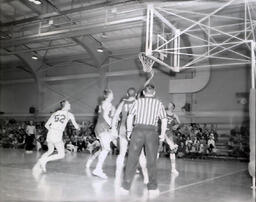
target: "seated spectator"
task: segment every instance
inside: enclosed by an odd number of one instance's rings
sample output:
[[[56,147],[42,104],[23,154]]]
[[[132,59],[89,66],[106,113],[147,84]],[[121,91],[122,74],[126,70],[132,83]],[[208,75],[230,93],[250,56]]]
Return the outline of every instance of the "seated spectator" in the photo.
[[[66,151],[71,152],[77,152],[77,147],[73,145],[71,141],[67,141],[69,142],[66,142],[65,149],[66,147]]]
[[[208,124],[204,124],[202,130],[202,138],[206,140],[207,141],[209,136],[209,132],[210,130],[207,125]]]
[[[184,157],[186,152],[186,147],[184,142],[182,140],[179,144],[177,153],[177,157],[180,158]]]
[[[200,145],[199,152],[197,153],[201,154],[205,153],[205,147],[203,143],[200,143]]]
[[[78,137],[77,142],[77,152],[81,152],[85,150],[83,149],[87,148],[85,146],[85,142],[83,138],[82,137]]]
[[[25,140],[24,136],[25,138],[25,135],[19,134],[18,133],[16,137],[17,139],[17,143],[16,148],[24,148]]]
[[[100,144],[98,140],[96,138],[92,137],[89,136],[87,142],[87,147],[86,149],[90,152],[88,153],[92,154],[99,150],[100,148]]]
[[[35,125],[34,125],[33,121],[29,121],[29,123],[26,127],[26,131],[25,146],[26,153],[32,153],[33,151],[34,146],[34,142],[36,131]]]
[[[215,144],[214,135],[215,134],[211,133],[208,141],[208,152],[211,153],[215,152]]]
[[[195,149],[195,152],[198,153],[200,149],[200,144],[201,144],[199,139],[197,136],[194,140],[193,145]]]
[[[185,143],[186,147],[186,153],[190,153],[191,152],[193,143],[190,136],[188,136]]]

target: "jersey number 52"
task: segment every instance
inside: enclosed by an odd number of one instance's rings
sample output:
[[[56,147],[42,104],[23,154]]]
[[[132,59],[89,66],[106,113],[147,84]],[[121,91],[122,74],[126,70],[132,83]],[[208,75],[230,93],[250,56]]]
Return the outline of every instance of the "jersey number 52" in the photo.
[[[59,122],[64,123],[64,122],[66,118],[66,116],[62,114],[60,115],[55,115],[54,120],[55,118],[55,122]]]

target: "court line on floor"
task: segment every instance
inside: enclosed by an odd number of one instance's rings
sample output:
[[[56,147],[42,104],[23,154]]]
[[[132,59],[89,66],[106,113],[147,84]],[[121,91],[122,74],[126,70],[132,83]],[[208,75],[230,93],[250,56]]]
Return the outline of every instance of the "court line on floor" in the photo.
[[[160,192],[159,196],[153,199],[158,199],[160,196],[169,192],[170,192],[182,189],[194,186],[195,185],[203,184],[203,183],[212,181],[223,178],[227,176],[229,176],[242,172],[247,171],[247,169],[243,169],[236,171],[224,174],[225,175],[222,175],[210,178],[196,182],[184,185],[179,186],[175,188],[167,190],[166,191]],[[131,201],[133,202],[142,201],[146,201],[149,199],[147,198],[138,198],[134,200]],[[166,183],[165,185],[167,185]]]
[[[186,188],[201,184],[212,181],[222,178],[236,174],[242,172],[246,171],[248,169],[243,169],[233,172],[231,172],[226,174],[214,177],[206,179],[196,182],[184,185],[179,186],[175,188],[171,189],[161,192],[160,191],[160,195],[165,194],[169,192],[170,192]]]

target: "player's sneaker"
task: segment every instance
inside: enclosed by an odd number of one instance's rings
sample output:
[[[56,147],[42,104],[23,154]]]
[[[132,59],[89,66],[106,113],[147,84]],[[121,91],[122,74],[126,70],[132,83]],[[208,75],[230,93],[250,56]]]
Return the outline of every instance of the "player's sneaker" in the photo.
[[[99,170],[95,169],[92,173],[94,175],[103,179],[107,179],[108,178],[106,174],[101,170]]]

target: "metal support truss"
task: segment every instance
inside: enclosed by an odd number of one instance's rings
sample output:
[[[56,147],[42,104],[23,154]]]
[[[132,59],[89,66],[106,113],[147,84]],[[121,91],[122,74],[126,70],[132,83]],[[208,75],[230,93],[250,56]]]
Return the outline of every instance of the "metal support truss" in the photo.
[[[146,55],[162,65],[176,72],[193,68],[202,68],[206,66],[204,63],[210,59],[218,59],[223,66],[240,65],[253,63],[252,58],[243,50],[251,49],[251,41],[255,41],[256,29],[256,12],[255,3],[245,0],[240,4],[244,6],[244,17],[225,14],[225,10],[232,6],[235,0],[231,0],[224,4],[219,8],[209,13],[196,12],[183,10],[179,10],[168,7],[154,7],[151,5],[148,6],[147,18],[146,45],[145,49]],[[162,36],[164,42],[153,48],[153,36],[155,32],[156,23],[153,18],[157,18],[164,26],[168,27],[172,34],[170,38]],[[201,41],[200,45],[187,46],[181,45],[180,40],[185,35],[194,40]],[[153,56],[157,53],[171,56],[173,62],[165,61],[161,58]],[[201,49],[206,47],[207,51],[202,54],[197,54],[187,50]],[[221,20],[220,18],[228,22],[224,24],[215,23]],[[175,22],[175,21],[179,22],[179,26],[175,27],[171,22]],[[218,66],[221,64],[214,64],[210,67]],[[188,61],[182,64],[179,61]],[[203,35],[198,34],[198,32],[203,33]],[[183,58],[189,58],[187,60]]]
[[[243,12],[243,17],[231,15],[231,17],[229,12],[225,12],[225,9],[232,8],[233,3],[237,0],[230,0],[215,10],[209,13],[199,13],[191,11],[181,10],[165,7],[154,7],[151,5],[148,6],[147,16],[146,43],[145,51],[146,55],[162,65],[176,72],[188,69],[194,69],[198,70],[211,67],[216,68],[222,68],[238,66],[251,67],[250,113],[250,156],[249,171],[252,177],[253,190],[255,187],[255,153],[256,119],[255,98],[256,94],[255,90],[256,64],[255,54],[256,50],[256,2],[246,0],[240,1],[240,5],[244,5]],[[194,43],[190,46],[179,43],[183,36],[189,37]],[[161,34],[157,21],[160,22],[160,27],[168,27],[170,33]],[[159,39],[160,34],[161,44],[157,42],[156,46],[153,45],[154,33]],[[172,23],[176,21],[178,22],[176,28]],[[210,65],[208,59],[214,59]],[[161,57],[155,56],[157,52]],[[171,60],[166,60],[168,55]],[[157,20],[153,21],[155,17]]]

